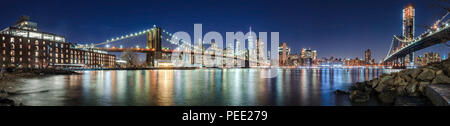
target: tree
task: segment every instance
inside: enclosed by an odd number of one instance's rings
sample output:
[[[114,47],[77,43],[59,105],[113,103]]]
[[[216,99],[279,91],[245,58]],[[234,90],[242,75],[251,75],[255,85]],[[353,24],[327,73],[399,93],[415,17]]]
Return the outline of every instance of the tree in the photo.
[[[135,67],[137,64],[138,66],[139,58],[137,53],[130,50],[126,50],[125,53],[124,51],[120,57],[122,61],[123,60],[127,62],[127,67]]]

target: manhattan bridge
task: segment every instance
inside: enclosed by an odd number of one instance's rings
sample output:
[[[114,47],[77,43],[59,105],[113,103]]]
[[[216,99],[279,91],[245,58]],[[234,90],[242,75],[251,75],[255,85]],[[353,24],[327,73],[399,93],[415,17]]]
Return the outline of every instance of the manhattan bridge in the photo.
[[[425,32],[418,36],[414,36],[415,28],[415,10],[414,5],[410,4],[403,9],[403,35],[401,36],[394,35],[394,36],[389,49],[387,55],[383,60],[384,64],[392,66],[395,68],[405,68],[408,66],[413,66],[414,62],[414,52],[424,49],[431,46],[441,44],[450,47],[447,43],[450,39],[450,35],[449,24],[450,19],[446,19],[450,13],[448,8],[445,8],[446,14],[440,18],[430,27],[425,30]],[[408,61],[411,64],[407,64]]]

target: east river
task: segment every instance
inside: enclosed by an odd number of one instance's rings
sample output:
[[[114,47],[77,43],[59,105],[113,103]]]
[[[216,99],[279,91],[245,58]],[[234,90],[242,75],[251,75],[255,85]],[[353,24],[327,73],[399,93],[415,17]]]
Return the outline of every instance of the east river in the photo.
[[[11,96],[25,105],[36,106],[340,106],[363,105],[378,105],[377,101],[372,99],[369,103],[361,104],[354,104],[350,102],[347,95],[340,95],[333,92],[338,89],[347,90],[354,83],[375,78],[383,73],[389,73],[393,70],[382,69],[357,68],[353,69],[278,69],[276,78],[262,78],[261,75],[268,71],[264,69],[204,69],[182,70],[129,70],[107,71],[78,71],[83,74],[75,75],[59,75],[28,79],[19,79],[10,89],[23,94]]]

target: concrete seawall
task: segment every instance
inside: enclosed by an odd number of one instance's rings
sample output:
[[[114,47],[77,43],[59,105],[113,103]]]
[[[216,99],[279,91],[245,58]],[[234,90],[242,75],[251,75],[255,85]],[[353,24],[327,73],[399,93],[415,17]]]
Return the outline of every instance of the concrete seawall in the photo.
[[[437,106],[450,106],[450,84],[437,84],[433,85],[429,85],[426,87],[425,94],[432,103]]]

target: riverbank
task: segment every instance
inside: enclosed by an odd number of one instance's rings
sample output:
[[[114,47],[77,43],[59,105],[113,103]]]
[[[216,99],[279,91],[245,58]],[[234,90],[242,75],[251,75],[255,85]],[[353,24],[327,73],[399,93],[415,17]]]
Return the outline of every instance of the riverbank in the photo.
[[[391,105],[403,105],[398,102],[406,99],[406,102],[417,101],[418,104],[422,104],[423,102],[427,102],[431,101],[426,97],[426,90],[427,86],[431,85],[444,84],[450,84],[450,60],[446,60],[438,63],[434,63],[414,69],[406,69],[399,72],[388,74],[383,74],[378,78],[368,81],[363,82],[359,82],[355,84],[350,88],[350,92],[345,92],[349,94],[349,97],[352,102],[361,103],[368,102],[371,97],[375,97],[379,101],[384,104]],[[341,91],[335,93],[343,93]]]
[[[20,94],[11,90],[17,83],[17,79],[26,78],[31,78],[44,77],[54,75],[67,75],[78,74],[78,73],[73,71],[67,70],[57,70],[53,69],[41,70],[36,70],[16,69],[9,69],[4,75],[0,75],[0,106],[22,106],[23,104],[18,102],[10,97],[10,96]]]

